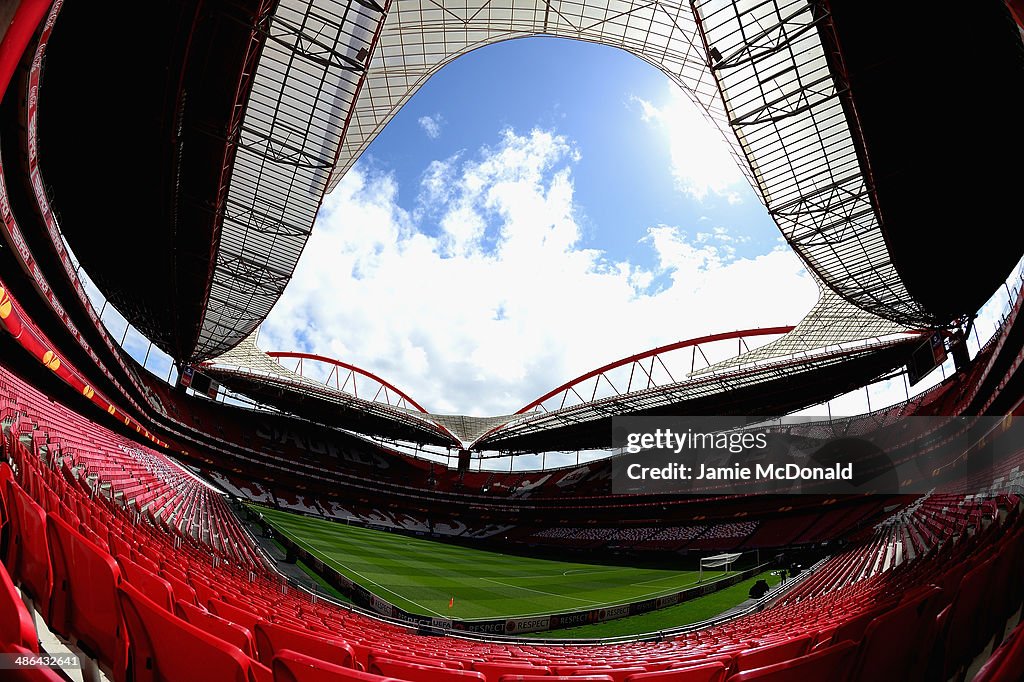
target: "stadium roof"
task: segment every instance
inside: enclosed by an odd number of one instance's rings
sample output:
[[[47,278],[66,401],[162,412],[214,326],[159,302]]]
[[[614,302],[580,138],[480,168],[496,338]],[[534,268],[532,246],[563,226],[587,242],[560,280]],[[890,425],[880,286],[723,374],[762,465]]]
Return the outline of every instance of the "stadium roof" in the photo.
[[[797,349],[790,343],[801,336],[797,328],[777,327],[711,335],[663,346],[613,362],[566,383],[510,415],[482,417],[431,414],[394,386],[369,372],[326,358],[296,353],[263,353],[251,336],[233,350],[205,364],[202,369],[232,390],[263,404],[331,426],[385,438],[453,447],[516,452],[610,448],[612,416],[655,416],[681,413],[715,415],[735,414],[780,415],[824,401],[861,386],[903,365],[918,342],[917,335],[889,334],[872,339]],[[738,341],[737,356],[711,365],[703,348],[711,344]],[[303,359],[322,361],[335,368],[316,380],[302,373]],[[279,360],[298,359],[295,372],[285,367]],[[757,339],[770,337],[775,341],[750,349]],[[698,352],[706,366],[696,370]]]
[[[972,74],[978,97],[938,95],[956,58],[937,53],[930,27],[942,18],[890,3],[807,0],[694,0],[688,5],[607,0],[596,4],[509,0],[438,4],[394,0],[384,7],[371,0],[293,0],[208,3],[153,0],[130,17],[134,31],[116,6],[70,3],[61,10],[48,51],[39,97],[40,168],[62,218],[61,229],[86,271],[132,324],[179,361],[198,361],[221,355],[241,342],[271,310],[292,275],[325,190],[334,185],[406,101],[444,64],[482,45],[525,36],[550,35],[612,45],[644,59],[685,90],[719,129],[786,239],[824,287],[820,303],[792,334],[755,358],[770,364],[777,358],[921,327],[944,326],[977,309],[1021,254],[1024,233],[1014,232],[995,249],[983,238],[986,230],[1002,230],[1006,204],[1023,181],[1018,163],[1007,172],[984,156],[991,141],[1016,159],[1024,142],[990,112],[1011,110],[1024,75],[1019,36],[1000,2],[976,9],[959,38],[1001,53]],[[935,269],[949,247],[921,225],[961,229],[970,224],[973,237],[952,245],[958,257],[990,263],[979,278],[937,277]],[[925,93],[937,119],[978,124],[964,141],[937,144],[932,131],[907,116]],[[941,201],[930,192],[951,174],[965,196],[991,197],[987,201]],[[834,355],[831,366],[862,356],[897,358],[892,345]],[[406,414],[405,425],[444,438],[450,426]],[[81,101],[116,102],[116,106],[79,107]],[[860,362],[862,380],[878,373]],[[650,403],[622,405],[626,409],[654,409]],[[125,246],[151,245],[121,257]],[[466,421],[463,437],[482,428]],[[753,371],[769,381],[767,366]]]
[[[620,48],[655,66],[691,96],[723,134],[737,160],[787,240],[817,278],[851,305],[911,328],[947,325],[960,315],[974,313],[1008,273],[1024,250],[1024,235],[1017,235],[1011,249],[992,249],[981,239],[963,240],[964,257],[993,258],[990,275],[936,288],[933,264],[920,251],[943,261],[938,240],[921,231],[928,220],[954,228],[983,225],[975,211],[998,217],[995,206],[960,208],[919,195],[932,189],[918,174],[948,183],[947,170],[959,183],[1007,189],[1024,181],[1019,171],[1003,177],[969,136],[954,144],[957,156],[949,158],[950,141],[928,138],[920,122],[891,115],[891,111],[916,112],[919,89],[905,87],[913,81],[950,87],[946,75],[963,70],[934,68],[960,56],[936,54],[928,16],[906,3],[782,0],[736,3],[731,0],[695,0],[687,4],[617,0],[578,4],[512,0],[471,0],[456,6],[396,0],[390,7],[331,180],[333,187],[407,100],[439,69],[462,54],[489,44],[522,36],[547,35],[590,41]],[[978,91],[988,86],[1006,111],[1012,110],[1013,84],[1024,85],[1024,60],[1012,53],[972,75]],[[978,119],[978,102],[954,94],[934,102],[934,115],[955,125]],[[990,45],[986,32],[999,16],[980,21],[977,14],[963,31]],[[1010,130],[998,134],[987,121],[979,132],[1001,141],[1020,136]],[[1020,39],[1000,41],[998,50],[1019,50]],[[911,71],[902,60],[920,46]],[[1003,20],[1006,39],[1015,27],[1008,17]],[[890,73],[870,66],[892,60]],[[861,59],[855,63],[842,61],[847,52]],[[985,11],[1006,13],[1000,2]],[[912,140],[913,159],[902,149]]]
[[[61,8],[48,47],[40,94],[41,173],[51,187],[61,216],[61,229],[77,257],[102,292],[133,325],[176,360],[197,361],[219,354],[240,342],[265,318],[289,281],[321,203],[384,11],[372,0],[247,0],[239,3],[149,0],[128,12],[113,3],[69,3]]]

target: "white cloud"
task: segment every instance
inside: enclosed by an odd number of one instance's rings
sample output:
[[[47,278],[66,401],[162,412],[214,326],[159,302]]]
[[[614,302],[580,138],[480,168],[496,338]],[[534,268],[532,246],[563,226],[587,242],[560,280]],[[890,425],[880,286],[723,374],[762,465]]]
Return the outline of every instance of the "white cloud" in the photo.
[[[640,106],[642,120],[661,130],[668,137],[672,171],[678,188],[698,201],[704,201],[711,195],[722,197],[733,204],[741,200],[737,188],[746,181],[719,130],[709,122],[701,110],[674,84],[669,90],[668,101],[660,107],[644,99],[633,98]]]
[[[441,134],[441,130],[444,123],[444,117],[439,113],[432,116],[423,116],[418,119],[419,124],[430,139],[437,139]]]
[[[492,415],[511,412],[558,384],[599,365],[654,346],[717,331],[797,322],[814,302],[817,289],[792,252],[778,250],[752,258],[735,258],[727,241],[728,231],[702,231],[693,236],[681,226],[653,225],[637,248],[652,250],[654,269],[611,259],[602,251],[582,244],[571,170],[580,155],[569,140],[550,132],[534,130],[525,135],[506,131],[497,145],[474,154],[434,162],[425,172],[414,212],[398,207],[395,180],[357,166],[327,199],[292,282],[263,327],[259,345],[270,350],[308,350],[343,359],[388,378],[431,411]]]

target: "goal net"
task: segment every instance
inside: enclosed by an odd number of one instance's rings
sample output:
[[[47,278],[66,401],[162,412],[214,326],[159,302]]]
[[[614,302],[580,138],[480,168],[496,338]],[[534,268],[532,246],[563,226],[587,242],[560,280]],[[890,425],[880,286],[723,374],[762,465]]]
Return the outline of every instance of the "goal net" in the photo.
[[[703,580],[703,571],[706,569],[723,569],[727,572],[731,570],[731,566],[741,555],[741,553],[728,553],[705,557],[700,558],[700,574],[699,579]]]

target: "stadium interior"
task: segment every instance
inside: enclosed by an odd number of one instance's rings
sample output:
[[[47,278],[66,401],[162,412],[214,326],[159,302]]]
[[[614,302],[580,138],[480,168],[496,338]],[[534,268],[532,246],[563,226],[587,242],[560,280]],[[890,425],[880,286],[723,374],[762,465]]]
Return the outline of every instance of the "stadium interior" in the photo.
[[[707,682],[1024,680],[1024,426],[1024,333],[1020,188],[1024,186],[1024,1],[982,0],[953,9],[878,0],[692,0],[688,3],[357,0],[148,0],[134,5],[58,0],[0,2],[0,346],[0,680],[319,682]],[[623,358],[568,381],[511,414],[486,417],[430,413],[385,378],[336,358],[258,346],[258,330],[290,281],[324,198],[414,92],[449,61],[480,46],[540,34],[612,45],[645,60],[687,91],[726,139],[741,169],[821,292],[806,318],[762,329],[720,330]],[[905,399],[843,422],[886,439],[892,476],[907,492],[852,485],[846,492],[619,494],[614,418],[687,415],[778,419],[893,378],[909,384]],[[102,318],[108,304],[174,366],[162,377],[132,356]],[[974,319],[995,295],[1005,303],[994,335],[979,339]],[[517,470],[515,457],[577,453],[573,464]],[[928,447],[903,428],[909,418],[943,418]],[[786,430],[808,441],[835,435],[831,419]],[[478,591],[432,582],[446,565],[467,584]],[[672,623],[672,613],[704,603],[710,612]],[[639,623],[625,635],[595,628],[618,621]],[[105,298],[98,311],[84,278]],[[909,383],[933,379],[911,396]]]

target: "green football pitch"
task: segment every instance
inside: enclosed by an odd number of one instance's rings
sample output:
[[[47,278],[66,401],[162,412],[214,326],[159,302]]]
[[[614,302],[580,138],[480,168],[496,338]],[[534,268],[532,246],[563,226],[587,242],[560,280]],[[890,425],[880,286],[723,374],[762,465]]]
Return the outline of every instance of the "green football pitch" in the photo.
[[[412,613],[464,619],[525,616],[594,608],[642,600],[678,591],[698,583],[698,572],[548,560],[481,550],[332,522],[254,506],[279,533],[289,538],[327,564],[375,594]],[[723,576],[722,571],[704,571],[704,582]]]

